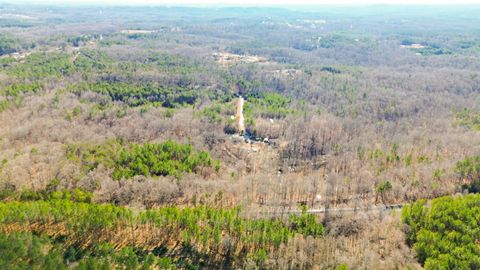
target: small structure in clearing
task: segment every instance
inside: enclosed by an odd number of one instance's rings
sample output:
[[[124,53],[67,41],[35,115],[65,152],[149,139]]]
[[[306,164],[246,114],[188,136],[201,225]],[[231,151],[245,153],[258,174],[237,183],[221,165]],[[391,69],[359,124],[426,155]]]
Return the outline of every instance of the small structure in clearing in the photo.
[[[421,44],[415,43],[414,44],[406,45],[400,45],[401,48],[414,49],[421,49],[425,48],[425,46]]]
[[[298,69],[283,69],[279,70],[275,70],[271,71],[271,74],[276,78],[296,78],[302,75],[303,73],[303,71]]]
[[[150,30],[122,30],[121,33],[124,34],[151,34],[155,32],[156,31]]]
[[[220,52],[222,53],[213,53],[213,56],[216,61],[225,66],[225,65],[241,63],[246,63],[248,64],[262,62],[266,62],[267,60],[268,59],[259,56],[241,55],[224,52]]]

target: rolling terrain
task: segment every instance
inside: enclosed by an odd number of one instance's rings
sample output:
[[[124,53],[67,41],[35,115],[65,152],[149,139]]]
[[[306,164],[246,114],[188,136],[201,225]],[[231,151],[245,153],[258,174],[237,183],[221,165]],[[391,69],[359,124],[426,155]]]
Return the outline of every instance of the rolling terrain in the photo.
[[[405,6],[245,8],[36,6],[0,5],[0,269],[471,269],[480,269],[479,228],[480,178],[480,6]]]

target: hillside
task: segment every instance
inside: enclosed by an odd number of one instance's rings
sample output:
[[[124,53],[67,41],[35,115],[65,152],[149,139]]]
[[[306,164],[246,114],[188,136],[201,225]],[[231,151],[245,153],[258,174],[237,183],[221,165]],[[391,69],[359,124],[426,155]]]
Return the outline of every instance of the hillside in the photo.
[[[480,70],[479,7],[415,7],[373,6],[354,10],[347,7],[314,8],[310,10],[276,8],[91,7],[1,5],[0,10],[0,269],[458,269],[476,269],[480,267],[477,193],[480,189]]]

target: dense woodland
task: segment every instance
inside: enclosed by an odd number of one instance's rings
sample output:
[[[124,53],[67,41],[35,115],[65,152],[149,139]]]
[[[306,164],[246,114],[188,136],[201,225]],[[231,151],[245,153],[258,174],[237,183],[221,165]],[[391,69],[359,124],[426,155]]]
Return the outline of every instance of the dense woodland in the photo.
[[[450,269],[480,269],[479,231],[480,147],[480,7],[402,7],[398,6],[283,8],[92,7],[0,5],[0,269]],[[238,96],[244,97],[245,132],[241,133],[234,118]]]

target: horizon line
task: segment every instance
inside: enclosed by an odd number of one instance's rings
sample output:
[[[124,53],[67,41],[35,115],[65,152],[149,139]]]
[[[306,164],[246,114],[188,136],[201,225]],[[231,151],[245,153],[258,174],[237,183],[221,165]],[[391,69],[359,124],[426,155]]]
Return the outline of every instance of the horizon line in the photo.
[[[246,0],[242,3],[230,3],[227,1],[196,3],[192,2],[180,3],[168,0],[166,1],[142,0],[133,2],[134,3],[124,0],[117,1],[113,0],[100,2],[91,0],[85,1],[72,0],[74,1],[64,1],[56,0],[52,1],[26,0],[22,1],[0,0],[0,4],[15,6],[31,5],[38,6],[93,6],[97,7],[101,6],[110,7],[192,7],[219,8],[219,7],[240,8],[267,8],[272,7],[276,8],[283,7],[291,8],[318,7],[465,7],[480,6],[480,1],[475,0],[461,1],[456,1],[446,0],[449,2],[436,1],[438,2],[428,3],[417,1],[392,1],[384,2],[381,0],[363,3],[350,2],[344,1],[344,2],[328,0],[322,3],[310,3],[300,0],[299,3],[290,3],[284,2],[278,3],[273,3],[270,1],[264,1],[255,3],[250,0]]]

